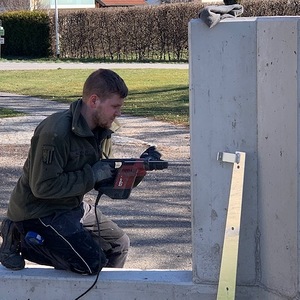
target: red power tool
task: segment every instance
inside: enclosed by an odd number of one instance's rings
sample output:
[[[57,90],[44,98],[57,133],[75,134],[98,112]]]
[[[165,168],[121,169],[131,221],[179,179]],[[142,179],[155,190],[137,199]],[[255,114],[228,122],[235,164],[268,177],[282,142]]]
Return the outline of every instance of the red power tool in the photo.
[[[162,170],[168,168],[168,162],[163,160],[153,160],[146,158],[139,158],[137,159],[131,158],[129,159],[103,159],[102,161],[106,162],[116,167],[116,171],[117,173],[113,181],[103,182],[99,185],[94,188],[100,193],[104,194],[113,199],[127,199],[130,195],[132,188],[136,187],[142,180],[148,171],[157,170]]]

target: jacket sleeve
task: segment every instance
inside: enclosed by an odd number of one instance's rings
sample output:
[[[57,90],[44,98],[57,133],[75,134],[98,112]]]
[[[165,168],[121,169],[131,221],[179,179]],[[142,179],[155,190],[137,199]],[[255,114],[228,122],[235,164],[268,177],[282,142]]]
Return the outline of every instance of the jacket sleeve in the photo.
[[[67,163],[69,158],[70,148],[69,142],[55,134],[40,134],[42,135],[32,137],[29,159],[29,185],[35,197],[45,199],[49,199],[79,196],[83,195],[92,189],[95,183],[91,166],[87,163],[83,165],[75,170],[66,170]]]

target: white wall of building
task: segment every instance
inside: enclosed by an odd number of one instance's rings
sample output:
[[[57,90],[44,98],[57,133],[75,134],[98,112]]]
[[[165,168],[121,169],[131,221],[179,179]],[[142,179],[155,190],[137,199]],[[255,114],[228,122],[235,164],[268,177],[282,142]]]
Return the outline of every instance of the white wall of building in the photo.
[[[95,8],[95,0],[56,0],[57,7],[60,9],[78,9],[91,8]],[[39,0],[38,3],[38,5],[42,5],[42,7],[46,7],[51,9],[55,9],[55,0]],[[35,7],[36,6],[35,2],[37,1],[33,0],[30,0],[30,3],[31,7]]]

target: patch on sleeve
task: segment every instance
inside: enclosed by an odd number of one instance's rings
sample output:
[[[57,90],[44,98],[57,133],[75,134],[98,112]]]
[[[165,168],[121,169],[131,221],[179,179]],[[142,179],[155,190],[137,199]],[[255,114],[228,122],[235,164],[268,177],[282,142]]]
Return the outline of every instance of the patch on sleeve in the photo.
[[[42,156],[43,162],[47,164],[51,164],[53,160],[53,158],[55,147],[53,146],[47,145],[43,145],[42,150]]]

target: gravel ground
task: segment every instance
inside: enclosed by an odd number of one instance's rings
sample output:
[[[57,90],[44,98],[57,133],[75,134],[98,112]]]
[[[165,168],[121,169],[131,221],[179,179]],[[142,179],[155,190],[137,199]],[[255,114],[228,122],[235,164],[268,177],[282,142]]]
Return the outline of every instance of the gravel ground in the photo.
[[[100,199],[100,204],[103,212],[109,216],[125,230],[131,239],[131,247],[125,267],[133,269],[177,269],[190,270],[192,249],[191,242],[191,232],[189,146],[189,130],[184,127],[171,125],[167,123],[155,121],[149,119],[126,116],[122,116],[119,120],[122,126],[113,139],[115,156],[119,158],[137,157],[150,145],[155,144],[162,153],[162,158],[169,161],[170,168],[160,171],[153,171],[149,172],[142,183],[132,191],[130,198],[125,200],[113,200],[105,196]],[[0,93],[0,107],[12,108],[24,112],[25,116],[10,118],[0,119],[0,218],[4,218],[11,191],[20,175],[22,167],[27,155],[30,139],[36,125],[48,115],[54,112],[67,108],[69,105],[39,99],[26,96]],[[97,193],[93,191],[86,195],[86,200],[93,202],[96,198]],[[0,62],[1,70],[4,65]],[[170,162],[176,160],[176,164]]]

